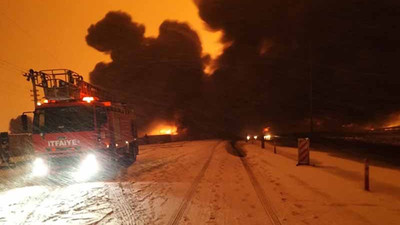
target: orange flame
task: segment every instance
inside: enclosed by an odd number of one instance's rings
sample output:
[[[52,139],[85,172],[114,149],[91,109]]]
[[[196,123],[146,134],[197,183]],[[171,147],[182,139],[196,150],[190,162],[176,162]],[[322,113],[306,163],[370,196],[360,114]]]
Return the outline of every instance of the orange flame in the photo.
[[[170,123],[160,123],[152,127],[150,134],[151,135],[176,135],[178,134],[177,130],[178,130],[177,126],[173,125]]]
[[[400,113],[395,113],[391,115],[390,115],[388,119],[387,118],[387,122],[384,125],[384,127],[395,127],[400,126]]]
[[[166,128],[159,130],[159,134],[164,135],[175,135],[179,134],[177,132],[177,128],[175,127],[171,127],[173,128]]]

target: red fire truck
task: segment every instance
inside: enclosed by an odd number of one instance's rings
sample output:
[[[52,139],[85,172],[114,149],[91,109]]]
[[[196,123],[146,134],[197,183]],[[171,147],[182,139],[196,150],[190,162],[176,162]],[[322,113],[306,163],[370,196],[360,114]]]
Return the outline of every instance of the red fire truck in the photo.
[[[110,163],[111,161],[134,162],[139,151],[137,140],[137,132],[134,111],[125,104],[116,101],[113,97],[103,90],[84,81],[81,75],[66,69],[52,69],[54,70],[32,71],[26,74],[27,80],[32,82],[35,102],[32,140],[35,153],[35,159],[32,166],[32,175],[36,177],[42,177],[65,168],[78,180],[86,180],[93,176],[101,170],[103,165]],[[39,101],[36,96],[36,88],[42,88],[45,98]],[[23,114],[22,119],[23,128],[27,129],[27,116]]]

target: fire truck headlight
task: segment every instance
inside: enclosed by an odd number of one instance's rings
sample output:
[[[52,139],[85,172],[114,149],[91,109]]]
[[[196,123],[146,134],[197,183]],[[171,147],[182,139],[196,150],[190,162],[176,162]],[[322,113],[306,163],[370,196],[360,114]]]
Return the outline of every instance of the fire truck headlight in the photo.
[[[98,162],[95,155],[91,154],[88,154],[81,163],[80,167],[75,176],[75,179],[78,181],[83,181],[88,179],[97,173],[99,167]]]
[[[42,158],[36,158],[33,164],[32,176],[33,175],[35,177],[42,177],[46,175],[47,175],[48,171],[48,167],[47,166]]]

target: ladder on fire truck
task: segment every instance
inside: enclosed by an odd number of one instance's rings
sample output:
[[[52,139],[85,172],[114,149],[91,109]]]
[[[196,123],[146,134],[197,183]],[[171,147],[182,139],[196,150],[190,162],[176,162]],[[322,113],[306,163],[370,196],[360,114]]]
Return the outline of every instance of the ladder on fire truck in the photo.
[[[34,102],[35,106],[38,102],[37,93],[37,87],[42,88],[44,93],[44,98],[48,100],[64,101],[73,100],[80,100],[84,97],[95,97],[103,101],[112,101],[114,100],[113,96],[106,91],[98,87],[88,83],[84,81],[82,76],[70,70],[66,69],[51,69],[47,70],[35,71],[31,69],[29,72],[24,74],[28,81],[31,81],[33,86],[33,92]]]

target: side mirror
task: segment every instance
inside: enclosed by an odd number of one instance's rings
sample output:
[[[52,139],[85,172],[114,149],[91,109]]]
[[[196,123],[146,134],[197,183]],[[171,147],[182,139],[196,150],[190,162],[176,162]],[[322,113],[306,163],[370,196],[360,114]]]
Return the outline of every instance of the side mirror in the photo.
[[[9,143],[9,139],[8,132],[1,132],[0,135],[0,143],[3,144],[7,144]]]
[[[21,119],[22,127],[23,131],[27,132],[28,130],[28,119],[27,115],[21,115]]]

